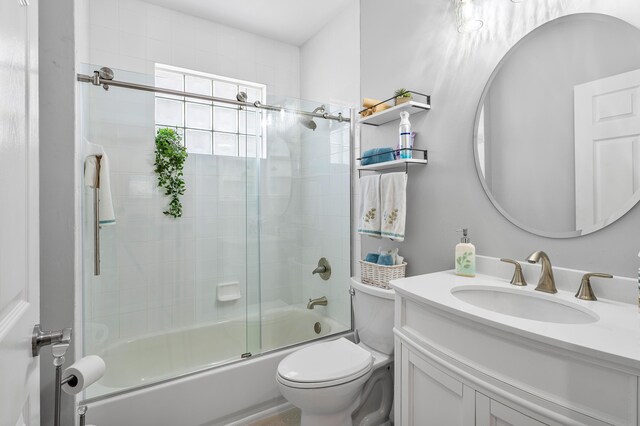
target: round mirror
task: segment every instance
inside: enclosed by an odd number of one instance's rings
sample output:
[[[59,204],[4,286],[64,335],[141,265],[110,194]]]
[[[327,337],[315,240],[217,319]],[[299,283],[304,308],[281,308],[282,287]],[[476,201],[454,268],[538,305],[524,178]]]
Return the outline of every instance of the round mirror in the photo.
[[[598,14],[584,13],[558,18],[535,29],[516,44],[504,57],[492,74],[482,96],[476,116],[474,143],[477,170],[485,191],[498,210],[514,224],[534,234],[557,238],[575,237],[597,231],[618,219],[635,205],[640,196],[640,29],[614,17]]]

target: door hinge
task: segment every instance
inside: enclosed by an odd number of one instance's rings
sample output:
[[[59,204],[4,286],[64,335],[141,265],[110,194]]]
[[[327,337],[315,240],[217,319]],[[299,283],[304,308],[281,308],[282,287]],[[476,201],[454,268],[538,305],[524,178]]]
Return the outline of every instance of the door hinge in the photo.
[[[248,358],[252,356],[253,355],[249,352],[245,353],[244,352],[241,356],[241,358]]]

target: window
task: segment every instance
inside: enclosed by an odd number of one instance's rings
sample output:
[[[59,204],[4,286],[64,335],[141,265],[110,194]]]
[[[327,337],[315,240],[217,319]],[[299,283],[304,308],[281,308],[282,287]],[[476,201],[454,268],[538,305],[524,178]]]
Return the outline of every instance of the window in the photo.
[[[155,118],[156,128],[165,127],[175,128],[183,137],[183,141],[189,153],[198,154],[244,157],[266,157],[266,144],[264,130],[260,111],[253,108],[241,109],[230,104],[200,100],[193,98],[156,93],[155,102]],[[157,87],[170,89],[235,100],[240,91],[247,93],[247,102],[266,102],[266,86],[260,84],[223,77],[180,68],[157,64],[155,71],[155,83]]]

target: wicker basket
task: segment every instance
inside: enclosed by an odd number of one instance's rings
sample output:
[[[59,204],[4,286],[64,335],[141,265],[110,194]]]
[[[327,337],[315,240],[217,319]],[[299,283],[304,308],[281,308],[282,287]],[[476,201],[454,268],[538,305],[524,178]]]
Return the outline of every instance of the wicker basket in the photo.
[[[406,262],[400,265],[394,265],[388,266],[380,265],[364,261],[365,260],[359,260],[361,267],[361,281],[362,283],[386,289],[390,289],[388,281],[405,277]]]

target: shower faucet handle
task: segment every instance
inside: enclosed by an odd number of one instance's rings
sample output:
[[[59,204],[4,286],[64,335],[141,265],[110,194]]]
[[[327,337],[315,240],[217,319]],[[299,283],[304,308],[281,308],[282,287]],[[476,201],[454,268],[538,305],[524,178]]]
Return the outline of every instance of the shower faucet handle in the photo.
[[[319,260],[316,268],[312,271],[312,275],[317,274],[319,274],[322,279],[324,280],[328,280],[331,276],[331,267],[327,259],[323,257],[319,259]]]

